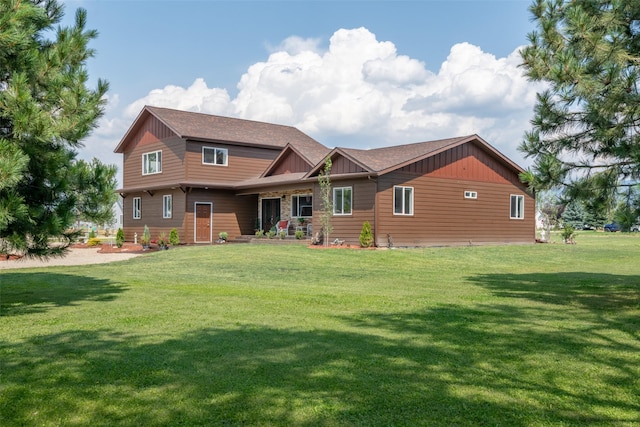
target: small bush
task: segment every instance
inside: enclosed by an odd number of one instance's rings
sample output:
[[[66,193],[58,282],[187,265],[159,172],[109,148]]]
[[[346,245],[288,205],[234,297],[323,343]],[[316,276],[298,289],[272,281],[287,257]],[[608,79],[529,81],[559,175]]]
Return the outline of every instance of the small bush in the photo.
[[[221,231],[219,234],[219,239],[222,240],[227,241],[228,237],[228,233],[225,231]]]
[[[372,247],[373,243],[373,237],[370,223],[366,220],[363,224],[361,232],[359,239],[360,246],[364,248]]]
[[[89,239],[96,238],[96,232],[92,229],[91,229],[88,235],[88,237]]]
[[[123,231],[121,227],[117,230],[116,237],[116,244],[118,248],[121,248],[123,245],[125,240],[125,236]]]
[[[279,232],[279,238],[281,239],[285,239],[287,235],[287,232],[284,230],[283,230]]]
[[[269,230],[267,233],[267,238],[272,239],[274,238],[276,234],[274,230]]]
[[[178,228],[172,228],[170,231],[169,237],[169,241],[170,245],[175,246],[179,245],[180,243],[179,235],[177,229]]]
[[[562,239],[564,243],[574,243],[575,228],[569,224],[565,224],[563,229],[561,233]]]
[[[298,241],[299,240],[303,239],[304,235],[304,232],[302,230],[298,230],[296,231],[295,232],[295,237]]]
[[[151,240],[150,231],[147,225],[145,223],[144,227],[143,234],[141,242],[143,245],[147,245],[149,244]]]
[[[255,236],[258,238],[263,238],[264,236],[264,230],[260,229],[255,232]]]
[[[91,247],[93,247],[101,245],[101,241],[99,238],[95,237],[90,237],[88,240],[87,245]]]

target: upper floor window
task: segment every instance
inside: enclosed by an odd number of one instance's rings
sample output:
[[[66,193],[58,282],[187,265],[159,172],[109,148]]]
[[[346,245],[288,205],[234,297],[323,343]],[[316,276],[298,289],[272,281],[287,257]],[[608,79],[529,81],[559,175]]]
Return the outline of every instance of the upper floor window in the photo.
[[[312,195],[308,194],[306,195],[292,195],[292,208],[291,217],[312,217]]]
[[[524,195],[510,195],[510,219],[524,219]]]
[[[133,200],[133,219],[140,219],[141,217],[141,198],[139,197],[134,197]]]
[[[413,215],[413,191],[414,191],[413,187],[394,186],[394,215]]]
[[[228,166],[228,149],[202,146],[202,163],[205,164]]]
[[[172,218],[172,195],[164,195],[163,198],[163,218],[168,219],[168,218]]]
[[[333,189],[333,195],[334,215],[350,215],[352,212],[352,187],[341,187]]]
[[[153,151],[155,152],[144,153],[142,156],[142,165],[143,175],[156,174],[162,172],[162,151]]]
[[[478,195],[476,191],[465,191],[464,194],[464,198],[467,199],[477,199]]]

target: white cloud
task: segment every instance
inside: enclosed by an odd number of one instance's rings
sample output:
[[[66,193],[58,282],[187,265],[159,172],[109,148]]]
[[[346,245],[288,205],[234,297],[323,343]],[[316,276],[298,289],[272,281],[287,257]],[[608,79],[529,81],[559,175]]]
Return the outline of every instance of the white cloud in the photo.
[[[273,50],[265,61],[252,64],[240,78],[237,97],[231,100],[226,89],[209,88],[203,78],[198,78],[187,88],[172,85],[152,90],[144,97],[127,106],[119,117],[115,107],[101,122],[100,136],[112,135],[111,151],[144,105],[154,105],[258,120],[295,126],[328,146],[344,146],[364,148],[428,140],[476,133],[517,162],[523,162],[516,148],[529,124],[537,87],[527,81],[518,65],[520,58],[517,50],[505,58],[498,58],[469,43],[455,44],[437,73],[427,69],[423,61],[398,54],[393,42],[377,40],[375,35],[365,28],[348,30],[342,28],[333,34],[326,49],[321,49],[319,40],[290,37]]]

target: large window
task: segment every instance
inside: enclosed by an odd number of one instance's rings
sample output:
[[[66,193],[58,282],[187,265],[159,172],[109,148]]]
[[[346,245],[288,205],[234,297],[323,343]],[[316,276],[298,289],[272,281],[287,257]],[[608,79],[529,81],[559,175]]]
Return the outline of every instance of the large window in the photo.
[[[524,219],[524,195],[510,195],[510,219]]]
[[[334,188],[333,193],[334,215],[350,215],[352,212],[352,187],[341,187],[339,188]]]
[[[205,164],[227,166],[228,162],[228,151],[227,149],[211,147],[202,147],[202,163]]]
[[[133,219],[140,219],[141,217],[141,198],[139,197],[134,197],[133,200]]]
[[[142,165],[143,175],[156,174],[162,172],[162,151],[156,151],[154,152],[144,153],[142,157]]]
[[[168,218],[172,218],[172,195],[164,195],[163,198],[163,218],[167,219]]]
[[[312,197],[311,193],[306,195],[292,195],[292,208],[291,217],[312,217]]]
[[[394,189],[394,215],[413,215],[413,187],[395,186]]]

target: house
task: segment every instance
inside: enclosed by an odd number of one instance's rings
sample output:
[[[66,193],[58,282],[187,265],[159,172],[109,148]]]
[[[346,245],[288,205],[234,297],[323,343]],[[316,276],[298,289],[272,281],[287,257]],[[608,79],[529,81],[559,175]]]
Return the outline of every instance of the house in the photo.
[[[115,149],[124,158],[123,187],[119,190],[124,202],[124,232],[127,240],[133,240],[148,224],[153,237],[176,228],[183,243],[213,243],[221,231],[226,231],[231,239],[243,235],[253,235],[257,229],[269,230],[281,219],[290,220],[290,234],[304,220],[303,230],[321,230],[318,215],[321,205],[318,177],[328,156],[332,159],[331,182],[334,207],[331,239],[337,238],[357,245],[363,222],[370,222],[376,246],[418,246],[507,243],[533,243],[535,239],[535,200],[518,177],[523,170],[477,135],[366,150],[347,148],[330,149],[293,127],[170,109],[145,106]]]

